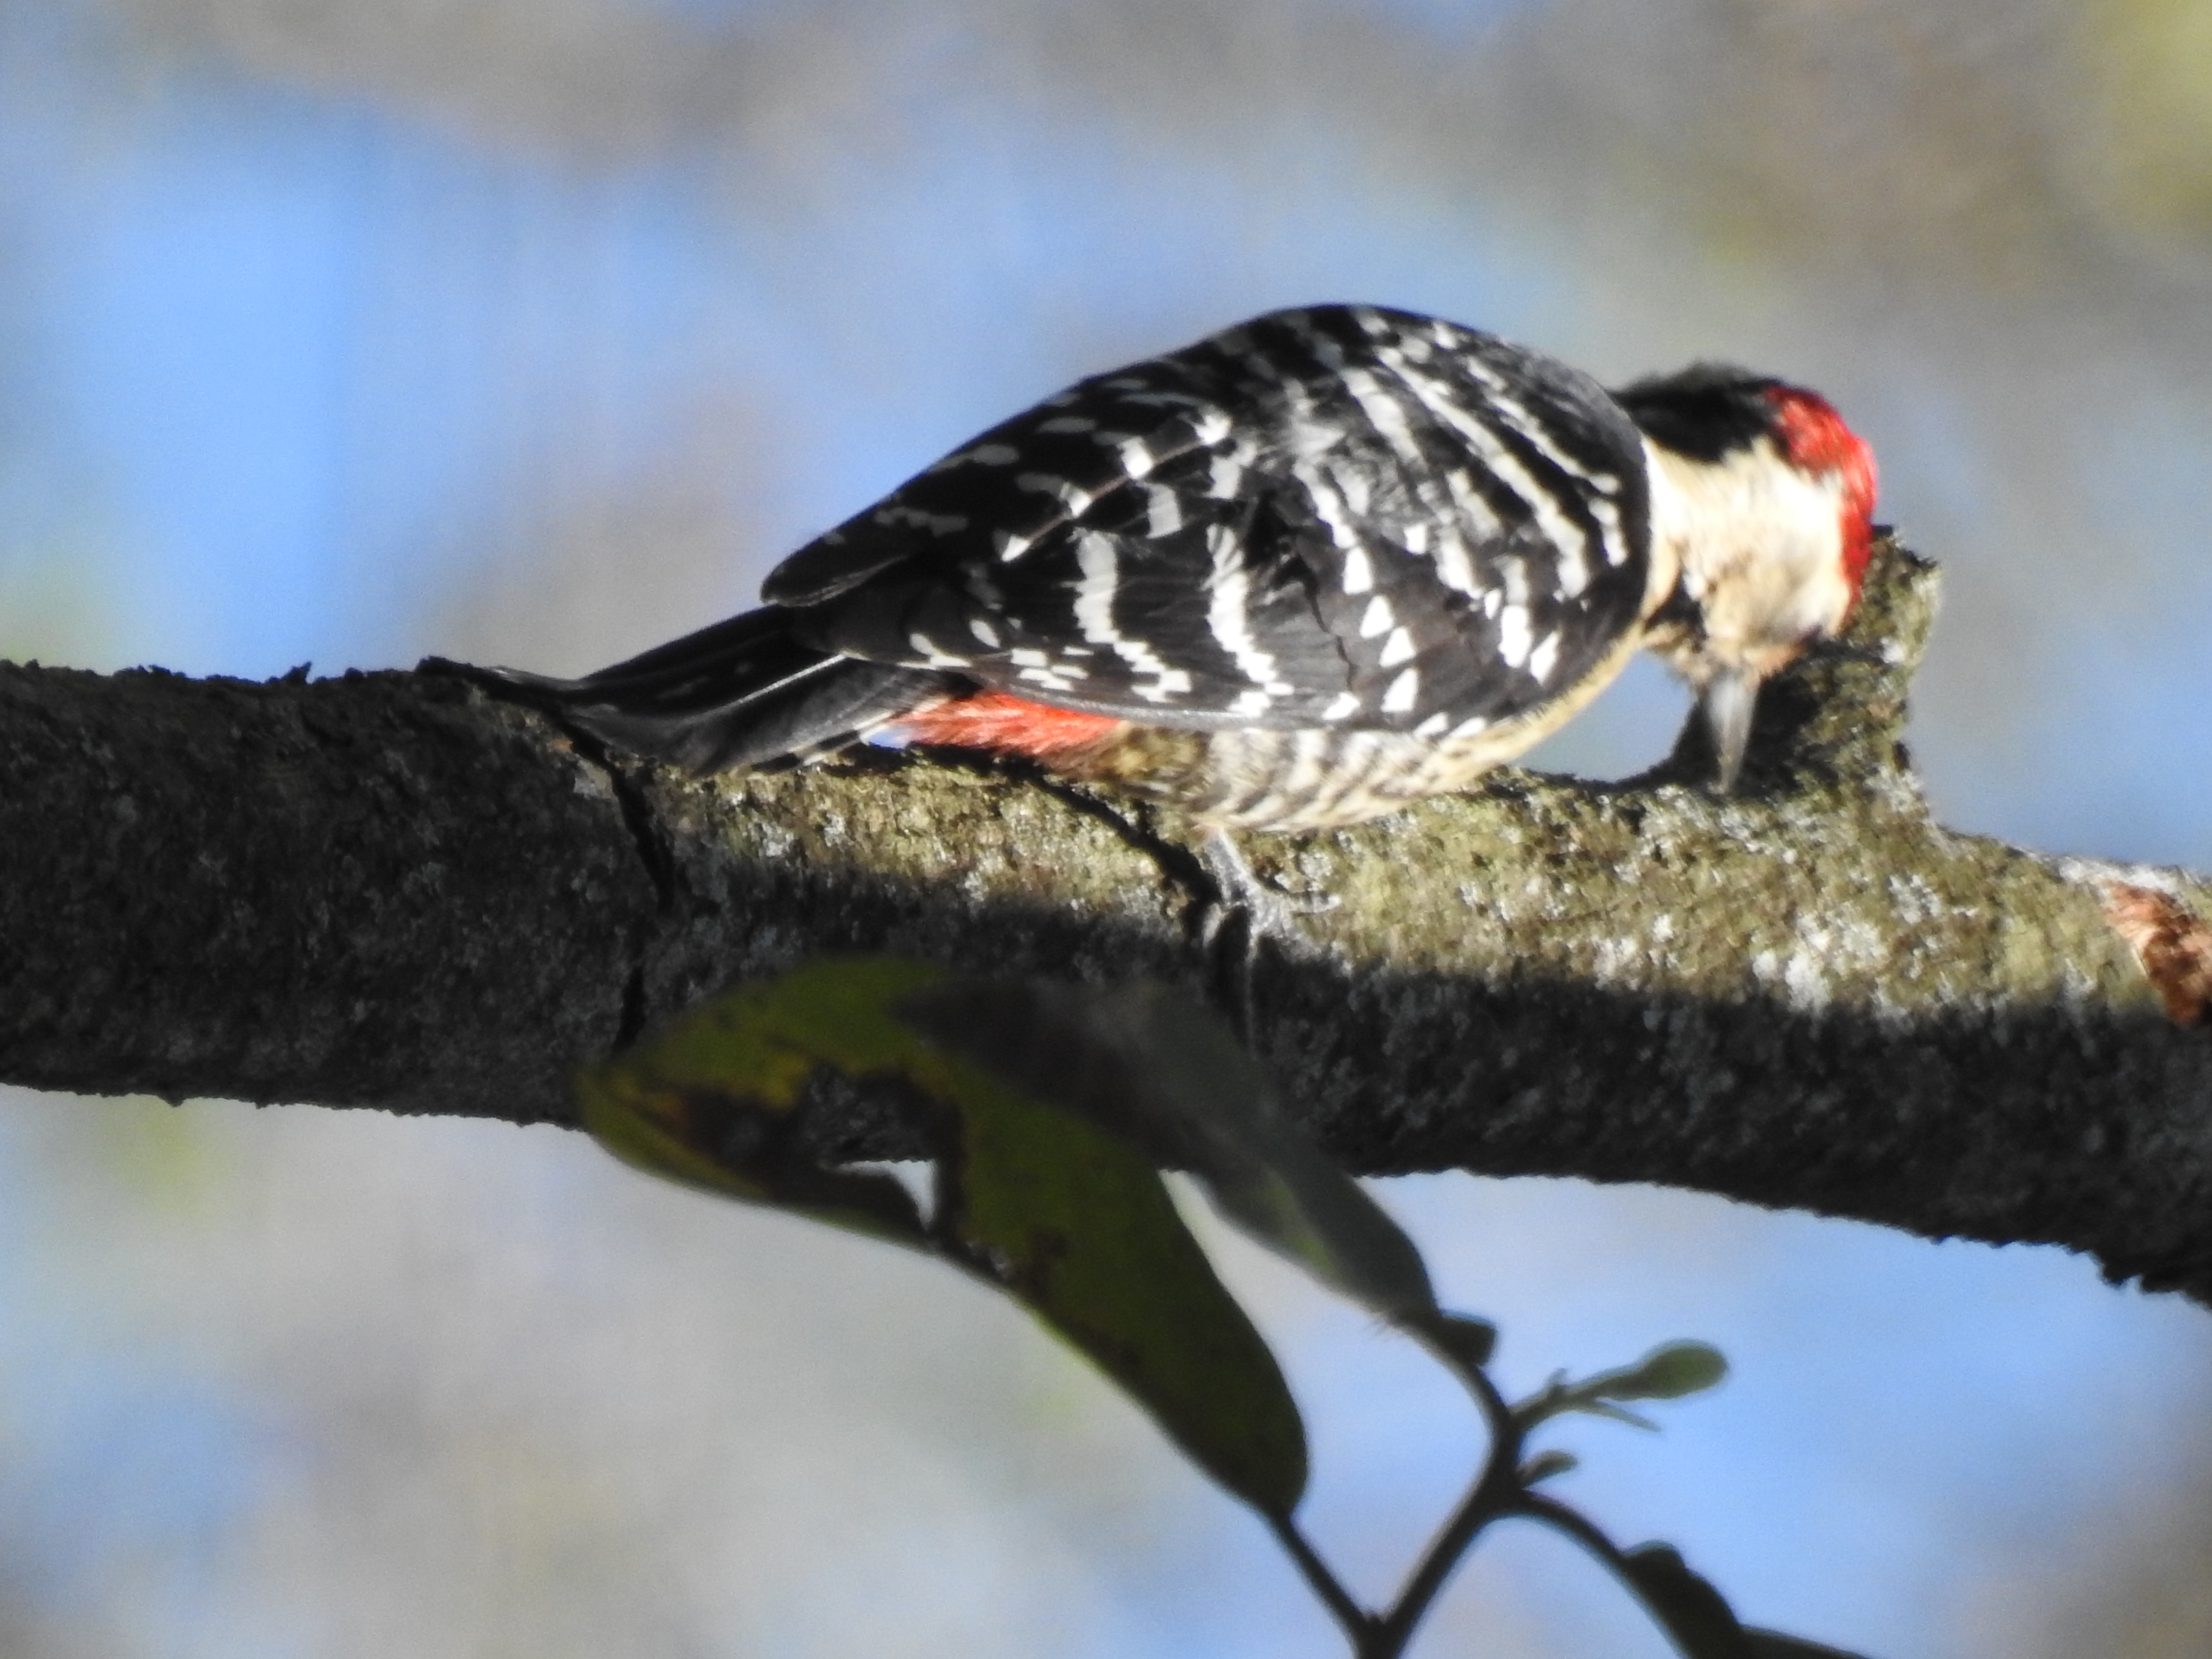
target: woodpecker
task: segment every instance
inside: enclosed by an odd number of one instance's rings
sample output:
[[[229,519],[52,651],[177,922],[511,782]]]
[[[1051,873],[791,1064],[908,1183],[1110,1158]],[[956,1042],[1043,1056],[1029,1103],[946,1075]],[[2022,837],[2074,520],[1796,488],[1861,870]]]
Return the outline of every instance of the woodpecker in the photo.
[[[1308,830],[1356,823],[1455,789],[1526,750],[1589,702],[1640,647],[1652,648],[1698,692],[1726,788],[1739,770],[1759,684],[1847,617],[1869,559],[1876,472],[1870,451],[1820,395],[1777,379],[1711,363],[1608,392],[1547,356],[1443,319],[1367,306],[1324,306],[1267,313],[1176,351],[1086,380],[980,435],[781,563],[763,584],[764,605],[577,680],[489,671],[614,745],[703,773],[803,763],[868,739],[1022,756],[1060,776],[1171,804],[1207,831]]]

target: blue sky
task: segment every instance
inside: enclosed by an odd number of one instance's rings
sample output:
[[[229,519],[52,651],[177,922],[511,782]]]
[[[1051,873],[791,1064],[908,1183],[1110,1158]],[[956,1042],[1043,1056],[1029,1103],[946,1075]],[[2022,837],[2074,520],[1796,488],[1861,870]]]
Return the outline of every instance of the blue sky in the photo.
[[[866,158],[811,195],[739,188],[702,155],[580,167],[191,58],[127,65],[78,13],[33,6],[0,15],[0,647],[103,668],[149,661],[199,674],[402,665],[439,645],[452,608],[491,578],[489,545],[527,544],[579,475],[611,496],[641,489],[717,399],[741,410],[726,565],[702,585],[735,608],[771,560],[966,435],[1069,378],[1280,302],[1349,296],[1432,310],[1559,347],[1595,337],[1609,282],[1500,208],[1387,185],[1328,132],[1285,133],[1273,193],[1255,208],[1248,168],[1171,153],[1106,122],[969,106],[927,112],[898,156]],[[1428,1181],[1393,1188],[1460,1301],[1502,1319],[1507,1374],[1533,1387],[1554,1366],[1604,1366],[1675,1335],[1718,1340],[1738,1366],[1724,1392],[1671,1411],[1658,1438],[1578,1425],[1577,1492],[1625,1535],[1675,1538],[1757,1618],[1887,1655],[1968,1657],[1966,1590],[2063,1555],[2080,1519],[2163,1477],[2169,1442],[2202,1424],[2207,1340],[2197,1310],[2103,1287],[2086,1264],[2050,1252],[1933,1245],[1863,1228],[1568,1184]],[[199,1595],[283,1450],[252,1376],[225,1376],[37,1286],[69,1279],[37,1187],[50,1146],[0,1135],[0,1412],[17,1478],[0,1510],[0,1582],[59,1620],[134,1560],[165,1563],[146,1652],[198,1651]],[[2172,714],[2212,706],[2198,574],[2174,597],[2123,598],[2100,647],[2024,678],[2018,697],[2068,711],[2032,767],[1977,763],[1978,730],[1932,731],[1938,794],[1978,823],[2035,842],[2121,856],[2212,859],[2212,723]],[[1331,1454],[1317,1502],[1323,1528],[1405,1540],[1443,1493],[1436,1449],[1468,1444],[1446,1389],[1377,1346],[1357,1322],[1278,1290]],[[1198,1553],[1151,1562],[1108,1633],[1152,1651],[1269,1651],[1280,1580],[1249,1527],[1203,1510]],[[1934,393],[1899,384],[1875,410],[1899,519],[1955,526],[2004,487]],[[2201,408],[2148,420],[2169,442],[2116,441],[2106,478],[2120,531],[2155,549],[2198,535],[2207,515]],[[1680,701],[1648,672],[1565,752],[1591,767],[1632,765],[1663,744]],[[1590,1632],[1581,1567],[1530,1563],[1522,1594],[1559,1631]],[[607,618],[606,655],[642,645]],[[1352,1556],[1379,1572],[1382,1547],[1357,1540]]]

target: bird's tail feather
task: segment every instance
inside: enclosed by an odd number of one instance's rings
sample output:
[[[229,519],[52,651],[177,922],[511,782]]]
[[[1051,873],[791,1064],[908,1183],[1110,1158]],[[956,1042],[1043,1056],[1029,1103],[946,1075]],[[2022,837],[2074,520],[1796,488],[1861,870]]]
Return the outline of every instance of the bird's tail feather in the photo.
[[[942,675],[842,657],[796,638],[786,611],[772,605],[719,623],[574,680],[427,659],[422,670],[462,675],[550,710],[612,745],[704,775],[799,760],[842,748],[887,721],[932,701],[946,688]]]

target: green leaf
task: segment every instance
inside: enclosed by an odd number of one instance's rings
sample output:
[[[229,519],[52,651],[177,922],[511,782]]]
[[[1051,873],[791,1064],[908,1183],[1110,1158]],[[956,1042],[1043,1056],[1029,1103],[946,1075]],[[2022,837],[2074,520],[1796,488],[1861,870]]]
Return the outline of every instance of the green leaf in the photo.
[[[778,1206],[932,1251],[1018,1298],[1102,1368],[1212,1477],[1267,1515],[1286,1517],[1303,1494],[1308,1468],[1303,1423],[1273,1355],[1191,1237],[1148,1159],[1125,1139],[1026,1093],[918,1032],[903,1012],[916,997],[963,983],[922,964],[866,957],[823,962],[742,989],[693,1011],[649,1042],[579,1078],[585,1123],[617,1155],[652,1171],[747,1201]],[[805,1131],[810,1085],[823,1071],[892,1086],[887,1095],[936,1156],[939,1213],[926,1221],[904,1187],[889,1176],[829,1164]]]
[[[947,1048],[1039,1098],[1049,1100],[1137,1144],[1158,1164],[1189,1172],[1225,1217],[1252,1236],[1387,1319],[1408,1323],[1435,1311],[1434,1297],[1419,1250],[1372,1199],[1318,1152],[1287,1119],[1267,1077],[1218,1024],[1173,988],[1150,982],[1104,990],[1028,981],[968,982],[932,988],[907,1000],[910,1018]]]
[[[758,982],[695,1008],[651,1040],[579,1074],[576,1084],[584,1125],[611,1153],[650,1172],[727,1196],[778,1206],[908,1245],[927,1248],[925,1224],[909,1193],[890,1176],[826,1166],[806,1141],[802,1109],[808,1085],[824,1066],[854,1077],[897,1073],[927,1052],[888,1011],[890,1001],[939,977],[932,968],[890,959],[856,958],[811,965],[775,981]]]
[[[1725,1599],[1707,1580],[1689,1568],[1673,1547],[1653,1543],[1621,1553],[1620,1569],[1649,1610],[1687,1659],[1759,1659]]]
[[[1577,1383],[1567,1382],[1563,1373],[1555,1375],[1544,1389],[1511,1408],[1524,1432],[1553,1416],[1575,1412],[1607,1418],[1650,1431],[1657,1426],[1648,1419],[1616,1403],[1624,1400],[1676,1399],[1715,1386],[1727,1376],[1725,1357],[1708,1344],[1685,1341],[1662,1345],[1632,1365],[1600,1373]]]
[[[1726,1358],[1712,1346],[1695,1341],[1677,1341],[1656,1348],[1632,1366],[1589,1378],[1580,1388],[1595,1397],[1611,1400],[1677,1399],[1717,1386],[1729,1374]]]
[[[1095,1126],[979,1077],[959,1092],[965,1152],[949,1194],[947,1223],[987,1262],[1004,1285],[1087,1355],[1152,1413],[1165,1431],[1218,1482],[1268,1516],[1288,1516],[1303,1494],[1308,1468],[1303,1424],[1274,1358],[1192,1238],[1149,1160]]]

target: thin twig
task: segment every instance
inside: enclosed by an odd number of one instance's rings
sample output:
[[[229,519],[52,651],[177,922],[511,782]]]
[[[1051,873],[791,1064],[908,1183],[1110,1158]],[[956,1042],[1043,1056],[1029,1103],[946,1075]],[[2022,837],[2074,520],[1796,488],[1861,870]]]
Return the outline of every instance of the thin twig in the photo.
[[[1596,1525],[1574,1510],[1550,1498],[1525,1491],[1510,1511],[1549,1526],[1574,1540],[1633,1588],[1635,1583],[1624,1553]]]
[[[1523,1437],[1513,1413],[1481,1367],[1463,1364],[1432,1343],[1431,1349],[1466,1385],[1482,1411],[1491,1442],[1481,1468],[1465,1498],[1441,1527],[1393,1604],[1378,1621],[1372,1646],[1361,1650],[1361,1659],[1397,1659],[1468,1547],[1491,1522],[1514,1511],[1525,1495],[1517,1476]]]
[[[1359,1659],[1366,1659],[1378,1620],[1354,1600],[1288,1516],[1268,1516],[1270,1527],[1310,1587],[1346,1633]]]

